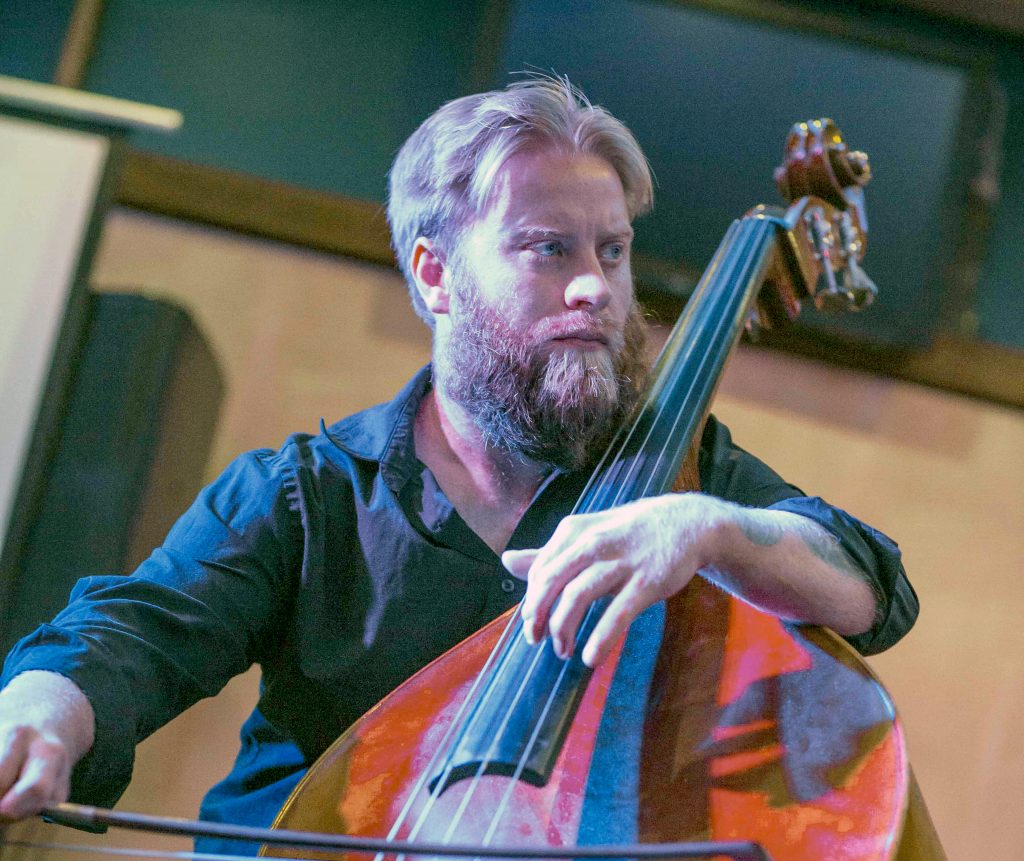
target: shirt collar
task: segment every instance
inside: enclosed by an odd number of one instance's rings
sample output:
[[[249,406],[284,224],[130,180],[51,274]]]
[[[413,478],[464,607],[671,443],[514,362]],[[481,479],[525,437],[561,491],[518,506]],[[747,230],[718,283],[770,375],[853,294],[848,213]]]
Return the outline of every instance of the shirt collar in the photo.
[[[429,364],[418,372],[392,400],[347,417],[328,428],[321,425],[322,432],[334,445],[354,457],[379,464],[381,477],[396,496],[400,497],[411,479],[428,470],[415,455],[414,429],[415,417],[420,403],[432,384],[432,370]],[[509,548],[538,547],[547,541],[559,521],[571,511],[586,482],[587,473],[565,473],[555,469],[542,483],[510,540]],[[435,540],[448,539],[463,552],[493,561],[494,553],[465,526],[453,532],[459,524],[445,524],[455,512],[431,477],[429,487],[419,487],[420,495],[425,491],[436,494],[438,507],[431,518],[431,525],[422,524]],[[419,505],[415,522],[422,523]]]
[[[429,363],[417,373],[391,401],[372,407],[341,420],[330,427],[320,427],[330,441],[347,453],[362,460],[375,461],[380,464],[382,476],[391,488],[396,491],[407,481],[417,465],[413,433],[416,414],[421,400],[431,387],[432,379],[431,367]]]

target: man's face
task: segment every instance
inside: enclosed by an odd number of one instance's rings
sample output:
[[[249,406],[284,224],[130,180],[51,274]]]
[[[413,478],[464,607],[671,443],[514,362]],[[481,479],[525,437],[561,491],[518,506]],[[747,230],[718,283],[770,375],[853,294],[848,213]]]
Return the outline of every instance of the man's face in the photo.
[[[629,256],[632,233],[622,184],[613,168],[603,159],[586,155],[567,156],[550,150],[532,150],[512,156],[498,172],[486,211],[461,232],[459,245],[445,272],[451,297],[449,312],[439,323],[436,369],[439,385],[471,414],[490,444],[565,468],[578,468],[586,462],[633,405],[646,372],[643,362],[644,324],[634,302]]]
[[[552,355],[573,350],[601,361],[620,336],[634,298],[629,255],[633,233],[621,181],[609,162],[592,155],[565,155],[550,149],[533,149],[512,155],[497,173],[486,210],[460,233],[456,265],[477,285],[479,302],[494,309],[509,328],[531,338],[538,348]]]

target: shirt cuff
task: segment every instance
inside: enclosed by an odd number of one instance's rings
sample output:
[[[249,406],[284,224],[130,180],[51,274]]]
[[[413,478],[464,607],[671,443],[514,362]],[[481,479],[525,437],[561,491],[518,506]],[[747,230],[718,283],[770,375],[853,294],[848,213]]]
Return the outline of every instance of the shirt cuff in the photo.
[[[863,574],[875,593],[878,604],[874,626],[864,633],[844,638],[862,655],[876,654],[892,646],[909,631],[918,615],[919,605],[917,597],[904,571],[898,546],[887,536],[817,497],[793,497],[771,504],[768,508],[792,513],[811,519],[835,536]]]
[[[131,697],[118,673],[101,661],[89,660],[101,647],[88,637],[50,625],[43,625],[19,642],[8,656],[0,682],[1,687],[21,673],[36,670],[52,672],[67,678],[80,688],[92,706],[96,722],[93,746],[72,770],[70,799],[74,802],[103,807],[113,807],[129,783],[134,763],[135,723]]]

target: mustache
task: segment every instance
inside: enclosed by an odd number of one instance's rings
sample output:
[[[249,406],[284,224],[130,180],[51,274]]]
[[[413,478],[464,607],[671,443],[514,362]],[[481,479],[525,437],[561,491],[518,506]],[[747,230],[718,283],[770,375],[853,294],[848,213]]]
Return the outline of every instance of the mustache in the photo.
[[[532,333],[538,343],[562,339],[575,339],[599,341],[607,346],[619,348],[623,345],[624,337],[622,329],[607,318],[598,316],[586,311],[571,311],[556,317],[540,321],[536,324]]]
[[[616,321],[606,308],[565,308],[529,324],[511,325],[504,314],[482,302],[467,286],[461,294],[464,303],[460,313],[453,314],[450,336],[441,343],[436,353],[435,382],[467,410],[489,447],[572,471],[580,468],[601,452],[621,422],[631,415],[644,387],[646,368],[644,357],[645,327],[641,309],[634,303],[624,321]],[[551,350],[553,338],[599,338],[607,345],[609,356],[581,356],[575,351]]]

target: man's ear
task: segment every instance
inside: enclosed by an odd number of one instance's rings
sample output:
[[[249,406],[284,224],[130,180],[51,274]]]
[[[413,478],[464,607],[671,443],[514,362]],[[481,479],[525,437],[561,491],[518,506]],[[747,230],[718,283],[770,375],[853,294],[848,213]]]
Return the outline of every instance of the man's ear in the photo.
[[[428,309],[435,314],[447,314],[449,309],[449,294],[445,276],[445,266],[437,250],[431,241],[424,237],[419,237],[413,246],[411,271],[420,295]]]

